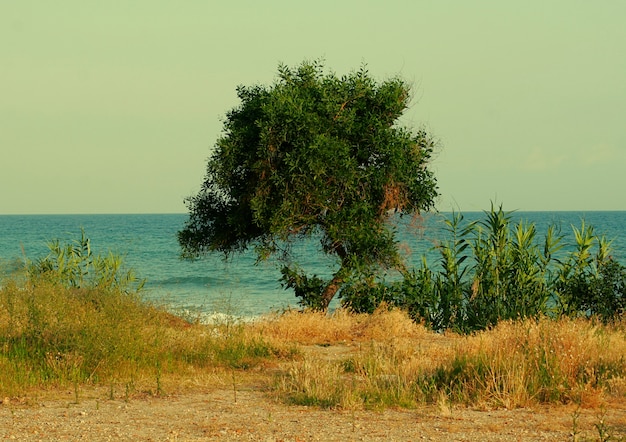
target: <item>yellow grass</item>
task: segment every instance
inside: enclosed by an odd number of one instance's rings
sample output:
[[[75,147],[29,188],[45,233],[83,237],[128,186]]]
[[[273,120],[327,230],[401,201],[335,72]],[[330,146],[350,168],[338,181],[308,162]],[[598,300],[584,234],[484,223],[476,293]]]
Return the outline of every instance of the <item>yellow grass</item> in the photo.
[[[607,400],[624,401],[626,390],[626,340],[623,324],[607,326],[584,320],[563,319],[556,321],[549,319],[503,322],[494,328],[471,336],[434,334],[415,324],[402,311],[381,309],[371,316],[350,314],[343,311],[327,316],[317,313],[290,313],[272,318],[255,325],[272,342],[290,342],[309,346],[313,344],[352,347],[352,352],[340,352],[340,358],[320,357],[320,352],[307,353],[299,360],[293,361],[277,385],[278,390],[294,402],[333,406],[353,406],[358,403],[368,407],[401,406],[416,406],[423,403],[440,403],[445,404],[446,400],[475,406],[516,408],[541,403],[575,403],[588,407],[595,407]]]
[[[20,284],[8,282],[0,290],[0,396],[28,396],[38,389],[75,388],[88,384],[106,387],[113,397],[130,397],[134,394],[162,394],[178,390],[232,387],[234,392],[245,385],[265,388],[275,397],[285,402],[354,409],[361,408],[412,407],[433,403],[445,411],[458,404],[482,407],[524,407],[536,404],[571,403],[595,408],[613,401],[623,403],[626,398],[626,324],[608,326],[586,320],[549,319],[503,322],[492,329],[469,336],[434,333],[413,322],[404,311],[382,308],[371,315],[350,313],[341,309],[331,314],[292,311],[262,318],[251,323],[191,324],[135,297],[117,293],[67,289],[53,284]]]
[[[372,315],[351,313],[346,310],[340,309],[331,314],[313,311],[288,311],[284,313],[265,317],[261,321],[251,324],[251,329],[257,330],[265,336],[283,342],[294,342],[300,344],[338,344],[350,342],[374,340],[383,341],[390,339],[412,339],[426,336],[430,334],[425,327],[412,321],[405,313],[397,309],[389,310],[383,307],[379,309]]]

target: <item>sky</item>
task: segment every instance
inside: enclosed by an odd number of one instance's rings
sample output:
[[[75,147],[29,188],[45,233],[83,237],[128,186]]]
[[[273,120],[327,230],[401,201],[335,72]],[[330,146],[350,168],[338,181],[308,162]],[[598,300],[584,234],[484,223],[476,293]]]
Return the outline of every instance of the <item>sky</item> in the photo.
[[[626,1],[530,0],[524,2],[425,0],[212,1],[208,0],[164,1],[21,0],[0,2],[0,214],[109,213],[185,213],[184,199],[198,192],[204,177],[207,160],[221,131],[226,112],[238,105],[235,89],[238,85],[273,84],[280,62],[293,67],[305,60],[323,59],[328,69],[341,77],[364,64],[377,80],[398,76],[412,85],[413,100],[401,123],[416,129],[425,128],[440,141],[431,165],[439,184],[438,210],[477,211],[488,209],[493,201],[507,210],[626,210]]]

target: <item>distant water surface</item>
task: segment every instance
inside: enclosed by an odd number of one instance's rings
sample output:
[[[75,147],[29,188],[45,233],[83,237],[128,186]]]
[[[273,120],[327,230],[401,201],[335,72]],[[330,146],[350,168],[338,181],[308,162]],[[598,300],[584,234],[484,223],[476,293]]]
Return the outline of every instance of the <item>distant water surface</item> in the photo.
[[[256,265],[253,253],[237,255],[226,263],[219,254],[195,261],[180,260],[176,233],[183,227],[187,214],[153,214],[125,215],[0,215],[0,263],[6,265],[25,258],[32,260],[47,255],[46,242],[53,239],[68,241],[79,237],[81,227],[91,240],[92,248],[96,253],[114,252],[123,255],[128,266],[133,267],[140,276],[147,279],[146,296],[166,302],[176,308],[207,312],[230,310],[241,315],[255,315],[297,304],[297,300],[291,291],[282,290],[279,282],[280,272],[271,261]],[[614,212],[514,212],[513,217],[535,223],[541,237],[550,224],[560,225],[569,243],[573,241],[571,226],[580,227],[582,219],[594,226],[596,233],[613,240],[614,255],[622,264],[626,264],[626,211]],[[432,246],[444,237],[442,218],[450,214],[430,214],[417,221],[405,218],[400,222],[398,238],[410,253],[410,259],[418,264],[423,253],[433,258]],[[320,256],[316,251],[315,242],[299,247],[304,269],[319,275],[329,275],[333,268],[333,261]],[[482,211],[463,214],[468,221],[482,218]]]

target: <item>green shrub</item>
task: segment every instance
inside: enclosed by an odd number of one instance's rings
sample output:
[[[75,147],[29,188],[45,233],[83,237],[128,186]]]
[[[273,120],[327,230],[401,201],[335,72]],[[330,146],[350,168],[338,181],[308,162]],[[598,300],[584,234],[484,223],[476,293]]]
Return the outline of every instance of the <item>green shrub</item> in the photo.
[[[45,279],[69,288],[97,288],[105,290],[113,289],[125,292],[139,292],[143,287],[146,281],[138,279],[133,269],[123,269],[123,257],[110,252],[106,255],[93,255],[90,239],[85,236],[85,231],[81,228],[81,237],[63,245],[58,239],[51,241],[47,244],[49,251],[47,256],[36,260],[29,265],[28,269],[31,279]]]
[[[452,329],[463,332],[487,329],[502,320],[532,318],[543,316],[595,316],[606,322],[620,318],[626,307],[626,268],[610,257],[611,244],[602,237],[596,236],[592,227],[582,223],[581,229],[574,228],[575,248],[568,252],[564,251],[564,235],[559,233],[555,225],[549,226],[543,239],[538,239],[535,225],[524,222],[513,223],[511,213],[493,207],[478,222],[465,222],[462,214],[454,214],[445,221],[446,239],[435,247],[440,259],[430,267],[423,257],[421,267],[402,271],[402,281],[387,282],[376,275],[367,275],[346,285],[341,294],[344,305],[356,312],[372,312],[382,303],[406,309],[413,318],[436,330]]]
[[[611,257],[611,243],[604,237],[595,236],[593,226],[586,226],[583,221],[581,230],[574,228],[575,242],[575,249],[559,267],[554,286],[558,294],[559,313],[570,316],[596,316],[605,322],[611,321],[622,315],[626,307],[626,268]],[[594,244],[597,248],[594,254]]]
[[[281,279],[283,288],[287,289],[292,288],[301,306],[315,310],[325,310],[327,306],[325,301],[323,295],[327,282],[315,275],[311,276],[307,276],[301,268],[297,267],[284,266],[281,270],[282,275]]]

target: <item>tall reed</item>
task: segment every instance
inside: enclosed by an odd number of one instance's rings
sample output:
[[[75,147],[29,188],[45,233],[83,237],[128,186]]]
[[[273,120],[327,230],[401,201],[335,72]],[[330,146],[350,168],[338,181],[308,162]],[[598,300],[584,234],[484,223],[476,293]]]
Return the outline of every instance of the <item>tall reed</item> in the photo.
[[[543,238],[538,238],[536,225],[522,221],[513,224],[511,213],[492,206],[483,219],[473,222],[466,222],[462,214],[454,214],[445,221],[446,238],[435,246],[440,260],[431,264],[423,257],[421,267],[404,270],[402,280],[389,282],[373,277],[352,282],[342,292],[344,305],[356,312],[373,311],[382,303],[407,309],[413,318],[436,330],[452,329],[463,332],[488,329],[502,320],[549,317],[599,317],[603,322],[617,321],[626,309],[626,268],[611,258],[611,243],[604,238],[596,235],[593,228],[583,221],[580,229],[573,227],[574,247],[565,250],[565,237],[554,224],[549,226]]]

